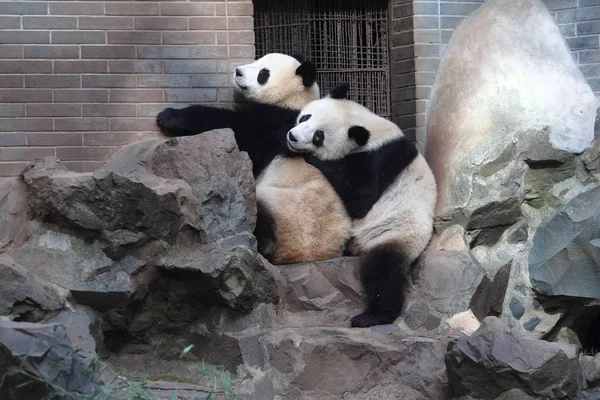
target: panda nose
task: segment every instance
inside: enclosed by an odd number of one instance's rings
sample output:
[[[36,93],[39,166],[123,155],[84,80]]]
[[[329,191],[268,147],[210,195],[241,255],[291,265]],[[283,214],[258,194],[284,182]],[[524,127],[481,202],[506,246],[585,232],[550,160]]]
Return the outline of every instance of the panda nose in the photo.
[[[242,71],[238,68],[236,68],[235,73],[236,76],[239,77],[243,76]]]
[[[292,133],[290,130],[288,133],[288,140],[293,142],[297,142],[298,141]]]

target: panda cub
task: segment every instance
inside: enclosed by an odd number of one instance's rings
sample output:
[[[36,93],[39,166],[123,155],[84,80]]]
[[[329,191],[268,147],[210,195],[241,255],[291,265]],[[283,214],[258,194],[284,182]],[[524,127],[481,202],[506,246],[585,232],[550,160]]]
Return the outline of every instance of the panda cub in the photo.
[[[351,243],[349,249],[351,254],[360,255],[360,269],[361,279],[367,298],[367,306],[364,312],[352,318],[351,323],[352,327],[366,327],[375,325],[393,323],[401,312],[404,296],[405,274],[410,266],[426,248],[432,235],[434,211],[437,195],[435,179],[426,161],[413,144],[409,142],[397,125],[375,114],[361,105],[347,99],[348,85],[344,84],[337,87],[325,98],[311,102],[301,110],[296,126],[287,133],[287,145],[293,152],[306,153],[307,161],[321,170],[340,196],[353,220]]]
[[[248,153],[253,165],[253,172],[256,179],[257,213],[257,225],[254,233],[257,239],[259,252],[274,264],[306,262],[341,256],[350,231],[351,221],[340,198],[319,170],[307,163],[303,157],[289,151],[286,145],[286,133],[294,126],[300,110],[311,101],[320,98],[319,88],[316,82],[317,72],[313,63],[298,56],[271,53],[249,64],[237,67],[232,77],[234,89],[245,101],[237,104],[234,110],[200,105],[196,105],[181,109],[167,108],[157,116],[157,123],[163,133],[169,136],[179,136],[192,135],[219,128],[231,128],[234,132],[239,149]]]

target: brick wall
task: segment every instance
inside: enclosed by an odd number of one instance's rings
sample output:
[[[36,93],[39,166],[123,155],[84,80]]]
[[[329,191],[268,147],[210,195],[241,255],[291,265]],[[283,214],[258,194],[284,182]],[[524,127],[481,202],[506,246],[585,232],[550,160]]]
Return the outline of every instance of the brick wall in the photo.
[[[57,155],[71,170],[88,171],[95,169],[121,145],[157,133],[153,117],[169,104],[181,107],[191,103],[231,105],[230,70],[237,65],[254,59],[253,7],[251,1],[210,0],[206,1],[92,1],[0,1],[0,176],[16,175],[35,157]]]
[[[447,0],[392,0],[392,63],[393,79],[392,102],[395,121],[415,138],[418,143],[422,143],[425,135],[425,117],[429,98],[442,55],[455,29],[465,18],[482,4],[484,0]],[[575,58],[593,90],[600,96],[600,0],[542,0],[546,4],[570,47]]]

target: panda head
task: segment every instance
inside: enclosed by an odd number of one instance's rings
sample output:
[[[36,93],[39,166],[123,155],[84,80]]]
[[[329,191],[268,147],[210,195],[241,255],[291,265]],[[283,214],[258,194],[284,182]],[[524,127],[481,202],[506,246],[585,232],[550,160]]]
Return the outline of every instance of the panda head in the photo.
[[[315,65],[310,61],[305,61],[301,55],[290,56],[278,53],[270,53],[251,63],[237,67],[233,74],[233,82],[235,89],[247,99],[259,103],[275,105],[298,110],[310,102],[320,97],[318,86],[316,82],[317,73]]]
[[[287,144],[289,149],[294,152],[311,154],[322,160],[333,160],[340,159],[351,153],[375,149],[389,141],[404,135],[398,126],[390,121],[378,116],[365,107],[353,101],[346,99],[349,87],[346,82],[333,89],[325,98],[311,102],[302,109],[298,117],[296,126],[287,133]]]

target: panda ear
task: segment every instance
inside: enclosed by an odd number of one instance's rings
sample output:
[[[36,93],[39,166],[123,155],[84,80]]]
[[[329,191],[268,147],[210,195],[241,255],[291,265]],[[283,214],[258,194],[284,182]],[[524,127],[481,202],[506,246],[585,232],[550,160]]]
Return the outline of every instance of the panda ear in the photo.
[[[342,83],[331,90],[327,97],[329,97],[333,99],[346,99],[349,89],[349,83]]]
[[[370,132],[365,127],[361,126],[353,126],[348,130],[348,134],[349,138],[354,139],[356,143],[360,146],[362,146],[366,145],[369,140],[370,136]]]
[[[310,61],[304,61],[296,70],[296,74],[303,78],[303,85],[308,88],[312,86],[316,82],[317,74],[317,70],[315,65]]]
[[[305,56],[303,54],[298,53],[290,54],[292,55],[290,56],[294,58],[301,63],[304,63],[305,61]]]

